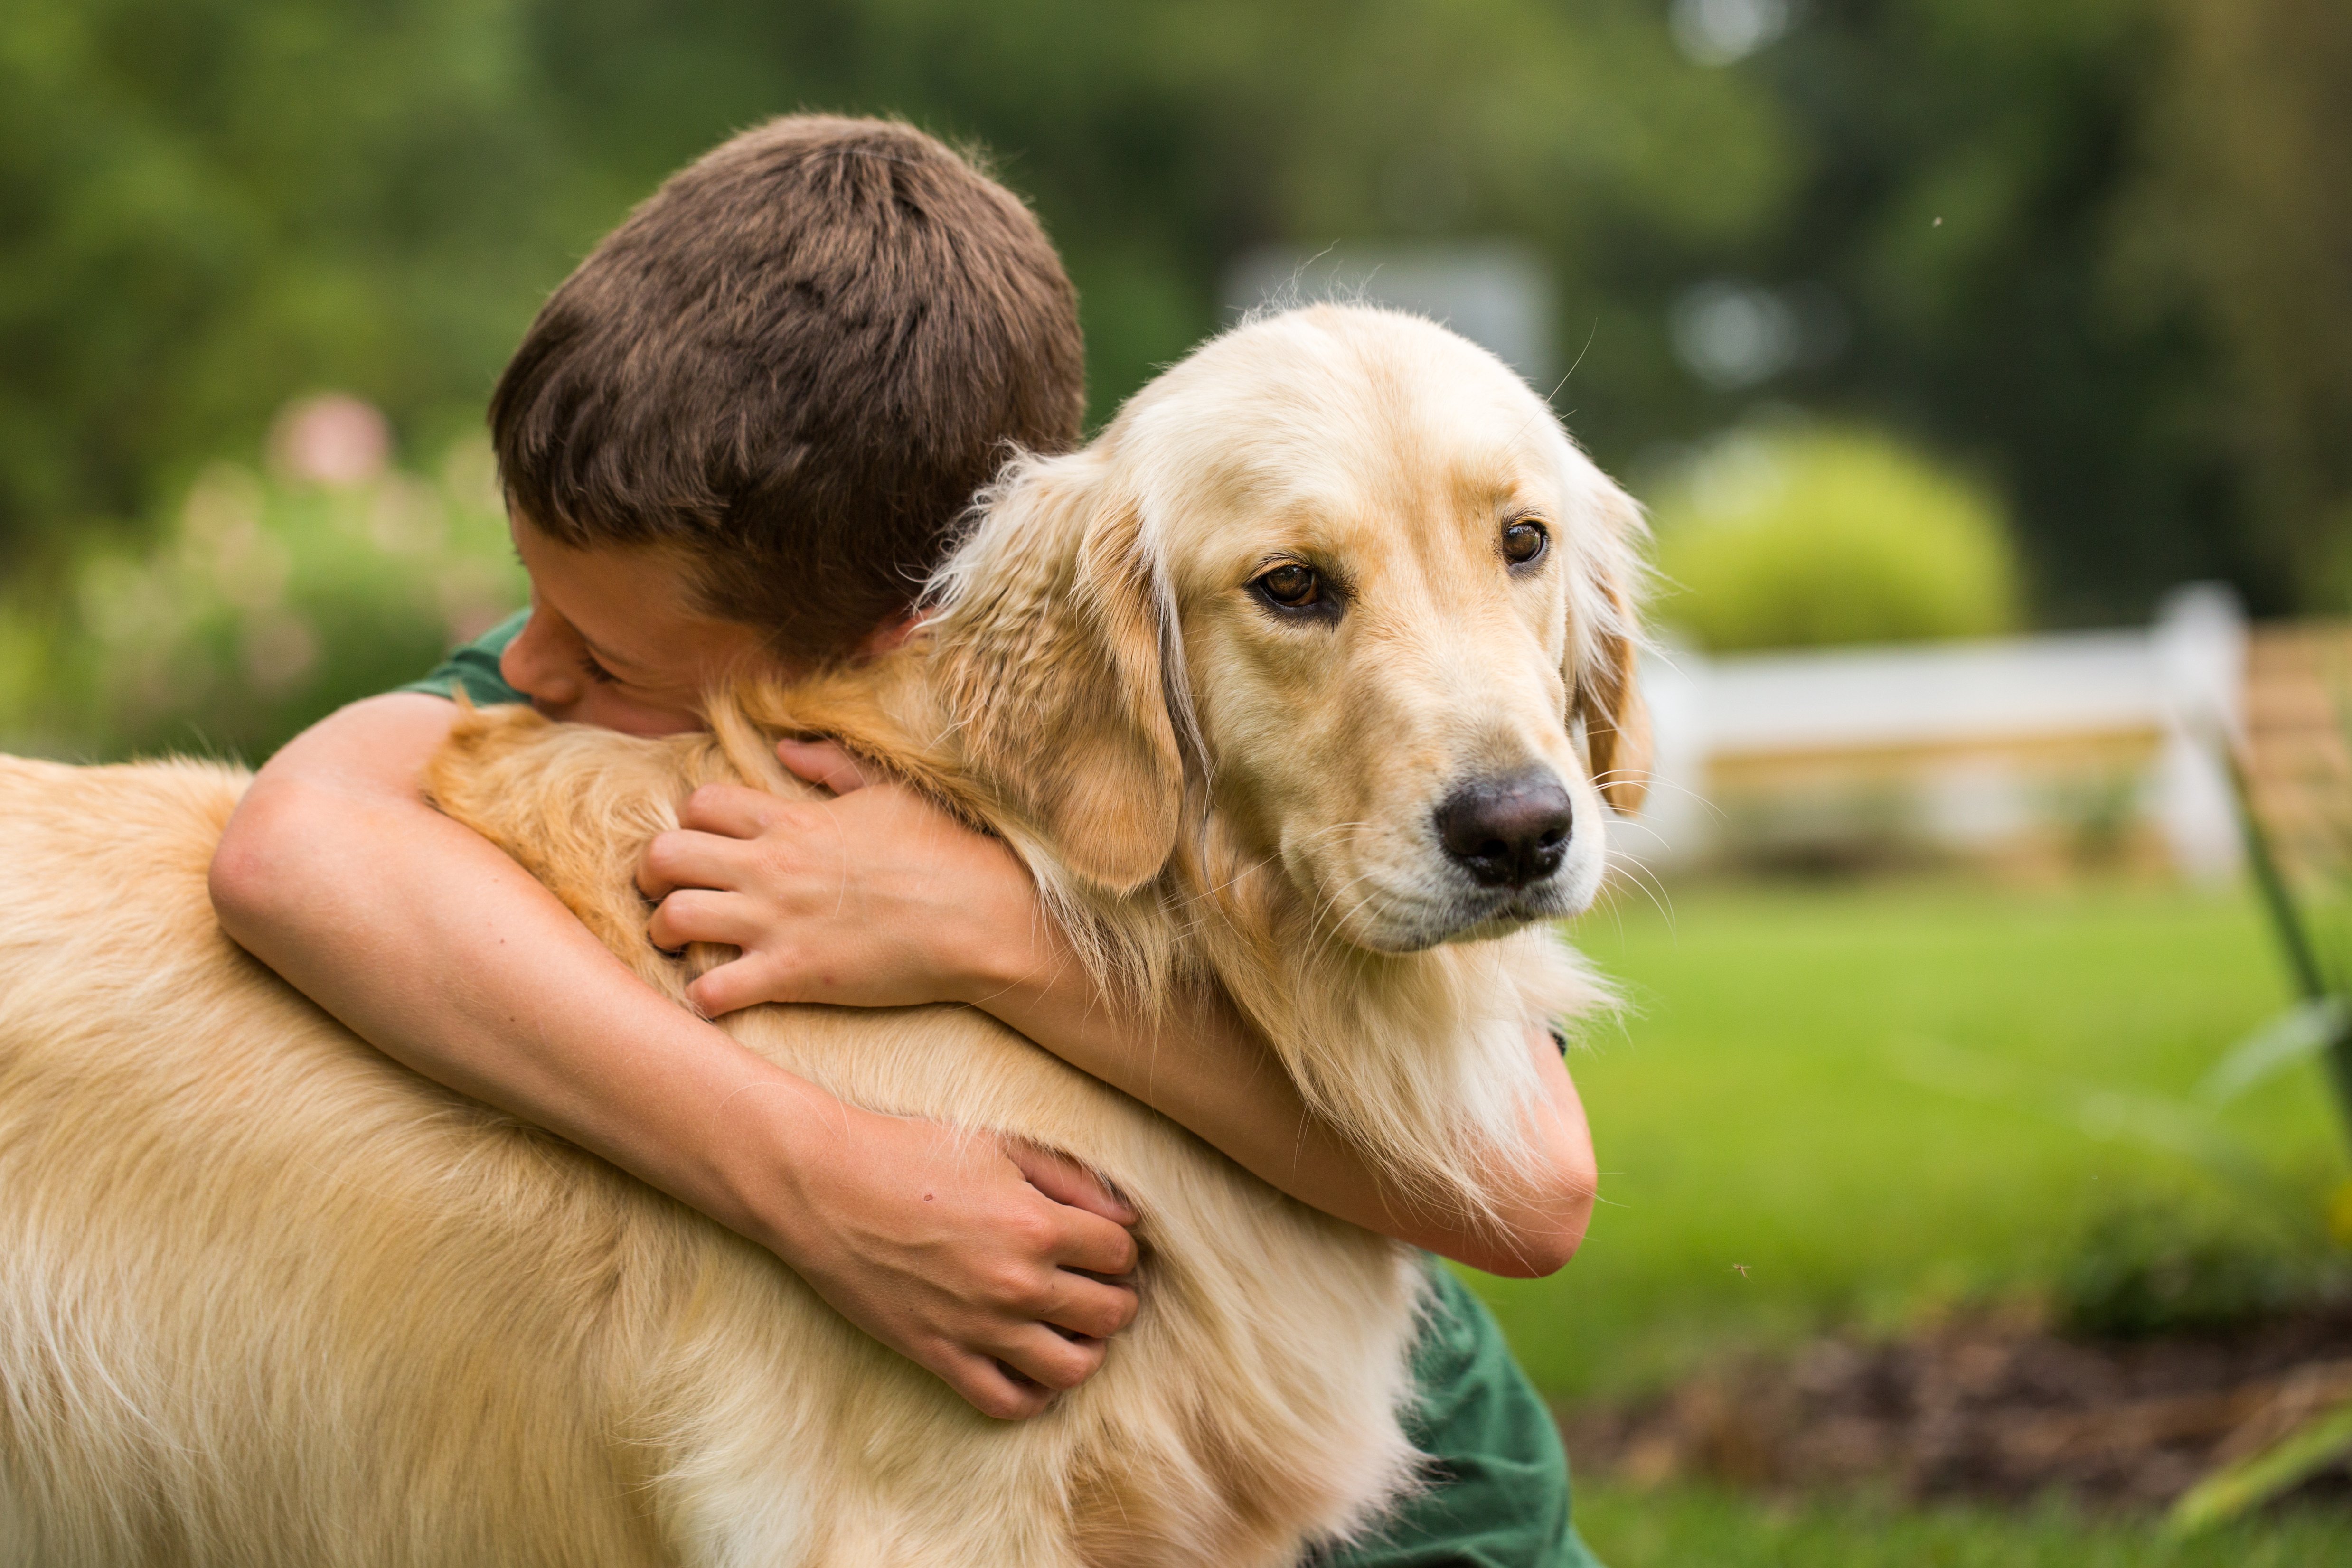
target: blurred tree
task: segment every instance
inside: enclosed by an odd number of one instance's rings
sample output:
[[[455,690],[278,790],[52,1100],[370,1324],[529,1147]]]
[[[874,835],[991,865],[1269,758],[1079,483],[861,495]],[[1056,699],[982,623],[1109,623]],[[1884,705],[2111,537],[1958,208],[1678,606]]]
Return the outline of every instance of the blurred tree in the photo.
[[[2345,608],[2347,583],[2323,575],[2321,537],[2349,532],[2342,434],[2352,373],[2352,191],[2334,170],[2352,140],[2352,15],[2335,0],[1817,0],[1786,38],[1753,61],[1800,128],[1809,167],[1799,194],[1759,243],[1706,259],[1716,267],[1823,292],[1843,344],[1761,387],[1717,393],[1718,422],[1759,394],[1825,406],[1906,428],[1994,476],[2011,499],[2044,619],[2093,622],[2139,616],[2169,584],[2199,576],[2232,580],[2259,611]]]
[[[1625,319],[1587,276],[1619,232],[1654,228],[1692,246],[1740,233],[1771,210],[1788,172],[1774,110],[1756,85],[1699,70],[1675,55],[1643,0],[1601,0],[1571,13],[1532,0],[1122,4],[1042,0],[976,7],[962,0],[716,0],[687,9],[638,0],[417,0],[337,5],[319,0],[26,0],[0,27],[1,350],[13,370],[0,409],[0,543],[162,502],[208,456],[247,451],[284,397],[320,385],[343,385],[383,405],[411,434],[469,418],[541,291],[661,175],[739,126],[803,105],[889,113],[997,149],[1007,181],[1032,196],[1066,252],[1086,302],[1098,414],[1215,325],[1218,270],[1243,245],[1467,227],[1528,235],[1559,255],[1576,315]],[[1656,358],[1655,333],[1633,330],[1615,359]]]
[[[1065,253],[1085,300],[1097,416],[1216,325],[1219,271],[1237,251],[1272,239],[1306,243],[1436,232],[1504,233],[1534,241],[1558,261],[1573,320],[1620,315],[1593,275],[1627,235],[1656,233],[1693,249],[1739,236],[1773,214],[1793,172],[1780,117],[1759,84],[1697,68],[1674,52],[1654,3],[1601,0],[1569,9],[1534,0],[1296,0],[1276,6],[1239,0],[1032,0],[982,6],[961,0],[820,0],[783,8],[752,0],[710,0],[687,12],[646,0],[580,0],[540,12],[537,50],[565,115],[563,138],[635,192],[734,126],[803,103],[903,113],[941,135],[975,138],[1000,153],[1003,176],[1034,200]],[[1659,354],[1653,329],[1601,351],[1602,360]]]
[[[225,461],[206,467],[142,548],[86,549],[63,575],[62,592],[0,608],[0,748],[86,760],[189,750],[259,759],[329,710],[415,677],[454,643],[477,635],[528,599],[526,585],[510,547],[488,439],[474,434],[454,442],[430,474],[343,463],[305,465],[279,442],[270,474]]]
[[[2178,441],[2172,406],[2200,364],[2197,347],[2164,324],[2121,320],[2106,300],[2105,264],[2116,197],[2129,172],[2133,92],[2149,47],[2144,0],[1821,0],[1802,24],[1755,62],[1801,124],[1811,155],[1804,188],[1746,264],[1760,278],[1821,290],[1840,319],[1842,344],[1757,391],[1904,429],[1991,476],[2011,502],[2043,617],[2069,622],[2137,615],[2168,586],[2188,577],[2250,575],[2233,543],[2211,444]]]
[[[991,146],[1064,247],[1083,295],[1097,415],[1217,324],[1218,274],[1244,247],[1457,235],[1515,237],[1550,258],[1570,381],[1558,401],[1604,462],[1621,469],[1737,423],[1759,402],[1793,402],[1898,430],[1985,473],[2007,497],[2045,618],[2130,617],[2182,577],[2231,577],[2264,609],[2312,602],[2342,521],[2346,188],[2325,163],[2345,142],[2346,24],[2338,0],[703,0],[689,8],[631,0],[16,0],[0,31],[0,561],[115,517],[159,517],[207,458],[245,455],[287,396],[340,385],[384,406],[412,448],[477,419],[487,386],[544,288],[663,174],[736,127],[801,106],[892,113]]]
[[[2242,473],[2251,543],[2263,570],[2283,580],[2296,604],[2341,612],[2352,604],[2352,201],[2345,173],[2352,160],[2352,9],[2338,0],[2169,0],[2170,43],[2155,79],[2147,134],[2147,167],[2133,206],[2120,270],[2145,309],[2186,314],[2216,347],[2218,362],[2195,411]]]
[[[491,0],[359,5],[317,0],[16,0],[0,28],[0,545],[21,563],[26,545],[158,504],[210,455],[254,452],[269,414],[290,395],[325,384],[362,391],[410,427],[476,419],[490,374],[548,278],[571,180],[535,105],[518,6]]]

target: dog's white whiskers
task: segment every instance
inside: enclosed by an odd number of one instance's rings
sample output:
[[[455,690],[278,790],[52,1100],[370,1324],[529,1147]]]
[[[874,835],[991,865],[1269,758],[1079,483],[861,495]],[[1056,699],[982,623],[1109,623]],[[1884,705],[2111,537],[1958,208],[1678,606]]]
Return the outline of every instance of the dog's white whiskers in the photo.
[[[1650,867],[1637,857],[1626,853],[1620,863],[1631,869],[1631,874],[1623,880],[1643,892],[1652,902],[1671,926],[1673,916],[1664,883]],[[1605,894],[1608,884],[1604,884]]]

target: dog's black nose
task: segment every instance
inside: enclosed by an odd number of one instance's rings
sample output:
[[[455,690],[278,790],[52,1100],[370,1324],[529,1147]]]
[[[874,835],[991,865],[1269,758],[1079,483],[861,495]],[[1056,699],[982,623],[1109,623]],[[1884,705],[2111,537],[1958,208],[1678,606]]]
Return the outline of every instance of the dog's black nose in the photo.
[[[1537,767],[1511,775],[1477,779],[1458,788],[1435,811],[1435,826],[1444,851],[1485,886],[1524,887],[1553,875],[1564,857],[1572,825],[1571,805],[1566,790],[1550,769]]]

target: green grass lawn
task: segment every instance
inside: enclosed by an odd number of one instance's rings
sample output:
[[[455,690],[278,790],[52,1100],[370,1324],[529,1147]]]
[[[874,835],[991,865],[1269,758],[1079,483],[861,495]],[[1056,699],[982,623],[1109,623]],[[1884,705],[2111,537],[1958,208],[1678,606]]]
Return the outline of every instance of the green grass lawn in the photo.
[[[2166,1541],[2153,1526],[2121,1521],[2094,1521],[2053,1507],[2018,1514],[1958,1508],[1897,1511],[1863,1500],[1819,1500],[1798,1506],[1769,1505],[1708,1489],[1679,1488],[1651,1493],[1579,1484],[1575,1504],[1580,1528],[1608,1568],[2315,1568],[2352,1561],[2352,1529],[2338,1517],[2291,1514],[2255,1521],[2183,1542]]]
[[[1588,1030],[1589,1047],[1571,1057],[1600,1149],[1603,1203],[1579,1259],[1552,1280],[1478,1281],[1539,1385],[1561,1397],[1647,1386],[1726,1341],[1779,1337],[1837,1321],[1889,1322],[1936,1301],[2032,1287],[2046,1277],[2092,1210],[2140,1195],[2169,1201],[2198,1185],[2200,1166],[2154,1142],[2172,1131],[2148,1098],[2186,1099],[2220,1053],[2286,1002],[2284,979],[2251,901],[2150,886],[2035,893],[1974,885],[1680,889],[1664,914],[1636,895],[1582,921],[1575,940],[1628,991],[1628,1015]],[[2298,1067],[2231,1104],[2222,1122],[2314,1197],[2343,1173],[2341,1145],[2316,1068]]]
[[[1577,943],[1625,987],[1631,1006],[1622,1023],[1596,1026],[1573,1059],[1604,1169],[1603,1204],[1579,1259],[1546,1281],[1476,1280],[1539,1385],[1565,1399],[1651,1387],[1727,1346],[1782,1340],[1832,1322],[1895,1323],[1943,1301],[2032,1291],[2047,1281],[2090,1216],[2128,1200],[2193,1205],[2224,1189],[2200,1164],[2165,1147],[2198,1132],[2176,1107],[2227,1048],[2286,1002],[2284,980],[2251,899],[2147,885],[2039,892],[1943,883],[1681,888],[1664,913],[1636,894],[1580,923]],[[2319,1562],[2315,1555],[2157,1555],[2148,1531],[1973,1514],[1891,1515],[1842,1504],[1786,1515],[1754,1500],[1685,1490],[1646,1498],[1601,1489],[1579,1509],[1603,1556],[1616,1564]],[[2316,1068],[2300,1066],[2230,1104],[2221,1122],[2310,1205],[2346,1172],[2341,1141]],[[2325,1520],[2294,1528],[2317,1531],[2352,1562],[2352,1526]],[[2302,1540],[2266,1522],[2246,1540]]]

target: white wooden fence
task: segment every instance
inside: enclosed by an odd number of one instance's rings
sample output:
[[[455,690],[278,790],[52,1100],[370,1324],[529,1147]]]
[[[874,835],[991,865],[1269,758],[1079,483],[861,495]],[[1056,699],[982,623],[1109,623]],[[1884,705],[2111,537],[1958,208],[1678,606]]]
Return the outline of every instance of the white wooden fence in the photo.
[[[2234,599],[2222,588],[2199,584],[2176,591],[2149,628],[1969,642],[1709,658],[1689,649],[1660,648],[1644,672],[1657,734],[1657,785],[1639,827],[1621,836],[1631,852],[1654,866],[1753,852],[1822,852],[1891,839],[1950,856],[2050,859],[2098,838],[2116,853],[2158,854],[2200,880],[2231,874],[2242,852],[2226,778],[2213,752],[2213,738],[2242,731],[2248,632]]]

